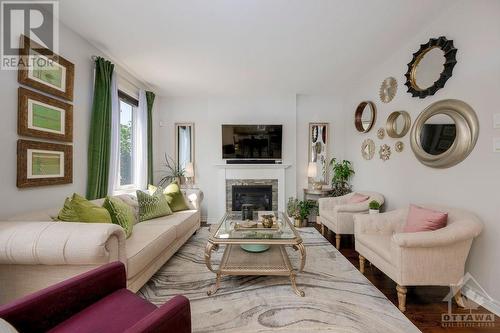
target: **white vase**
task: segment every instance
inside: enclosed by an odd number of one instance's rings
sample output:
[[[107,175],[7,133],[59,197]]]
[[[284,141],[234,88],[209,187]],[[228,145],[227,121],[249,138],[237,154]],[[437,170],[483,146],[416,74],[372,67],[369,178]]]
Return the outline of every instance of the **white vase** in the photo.
[[[377,209],[369,209],[369,214],[378,214],[379,212],[379,210]]]

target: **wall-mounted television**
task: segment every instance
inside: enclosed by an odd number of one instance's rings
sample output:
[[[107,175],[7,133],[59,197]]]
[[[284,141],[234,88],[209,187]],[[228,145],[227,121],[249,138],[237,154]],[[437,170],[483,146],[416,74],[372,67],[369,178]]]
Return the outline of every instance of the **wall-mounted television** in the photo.
[[[278,160],[282,159],[282,125],[230,125],[222,124],[222,159],[260,160]]]

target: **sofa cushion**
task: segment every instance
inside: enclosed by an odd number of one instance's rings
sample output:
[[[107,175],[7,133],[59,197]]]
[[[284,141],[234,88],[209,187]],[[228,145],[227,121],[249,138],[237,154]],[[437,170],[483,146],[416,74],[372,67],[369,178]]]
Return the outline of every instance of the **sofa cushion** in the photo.
[[[126,289],[120,289],[105,297],[61,323],[48,332],[55,333],[69,332],[74,333],[93,332],[120,333],[131,327],[140,320],[157,309],[157,307]]]
[[[445,227],[447,224],[448,214],[446,213],[433,210],[421,207],[414,205],[410,205],[407,218],[406,224],[402,232],[414,232],[431,231],[439,229]]]
[[[147,193],[137,189],[137,197],[139,205],[139,218],[140,222],[163,216],[173,214],[170,208],[166,198],[163,194],[163,190],[159,187],[153,194]]]
[[[132,207],[131,207],[120,199],[115,197],[106,197],[104,202],[103,207],[107,209],[110,214],[113,223],[121,226],[125,231],[127,238],[132,234],[132,230],[134,223],[135,218],[134,213]]]
[[[154,219],[147,221],[148,224],[153,225],[160,224],[158,225],[166,224],[170,225],[175,226],[176,230],[176,238],[181,238],[199,222],[199,211],[193,210],[186,210],[184,211],[177,212],[172,215],[167,216]]]
[[[392,264],[391,247],[391,240],[392,234],[369,234],[361,233],[356,235],[356,241],[361,243],[384,259],[388,262]]]
[[[111,223],[111,217],[109,213],[106,209],[99,206],[89,201],[83,197],[75,193],[71,199],[67,198],[66,199],[63,207],[59,213],[58,218],[59,220],[69,222],[79,222],[102,223]]]
[[[142,222],[135,225],[133,233],[126,241],[127,273],[128,280],[139,273],[168,247],[176,240],[176,228],[174,224],[168,223],[158,223],[157,219]]]
[[[354,193],[347,201],[348,204],[352,204],[359,203],[366,201],[369,199],[369,196],[357,193]]]
[[[176,212],[184,210],[188,210],[189,208],[183,195],[178,184],[176,183],[172,183],[165,188],[164,193],[171,208],[173,212]]]

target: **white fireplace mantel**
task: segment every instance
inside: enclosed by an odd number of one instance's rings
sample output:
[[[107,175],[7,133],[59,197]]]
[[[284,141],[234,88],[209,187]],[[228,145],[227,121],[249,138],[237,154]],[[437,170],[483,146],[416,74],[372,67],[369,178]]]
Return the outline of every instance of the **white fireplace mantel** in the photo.
[[[217,164],[215,165],[218,169],[217,194],[217,208],[218,216],[223,216],[226,210],[226,180],[245,179],[253,179],[257,180],[268,179],[274,179],[278,181],[278,210],[284,211],[285,207],[285,198],[286,194],[285,189],[285,170],[292,165],[286,164]]]

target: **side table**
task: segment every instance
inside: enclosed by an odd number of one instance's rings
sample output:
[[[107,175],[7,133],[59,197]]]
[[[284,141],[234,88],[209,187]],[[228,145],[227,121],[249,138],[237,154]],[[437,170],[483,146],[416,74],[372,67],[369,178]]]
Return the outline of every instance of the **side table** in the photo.
[[[329,197],[333,189],[329,188],[325,188],[316,190],[316,189],[309,188],[305,188],[303,189],[304,193],[304,199],[307,200],[311,200],[316,202],[317,203],[319,198]],[[318,223],[319,225],[319,220],[316,215],[315,217],[314,215],[314,220],[310,218],[313,216],[309,217],[309,221]]]

